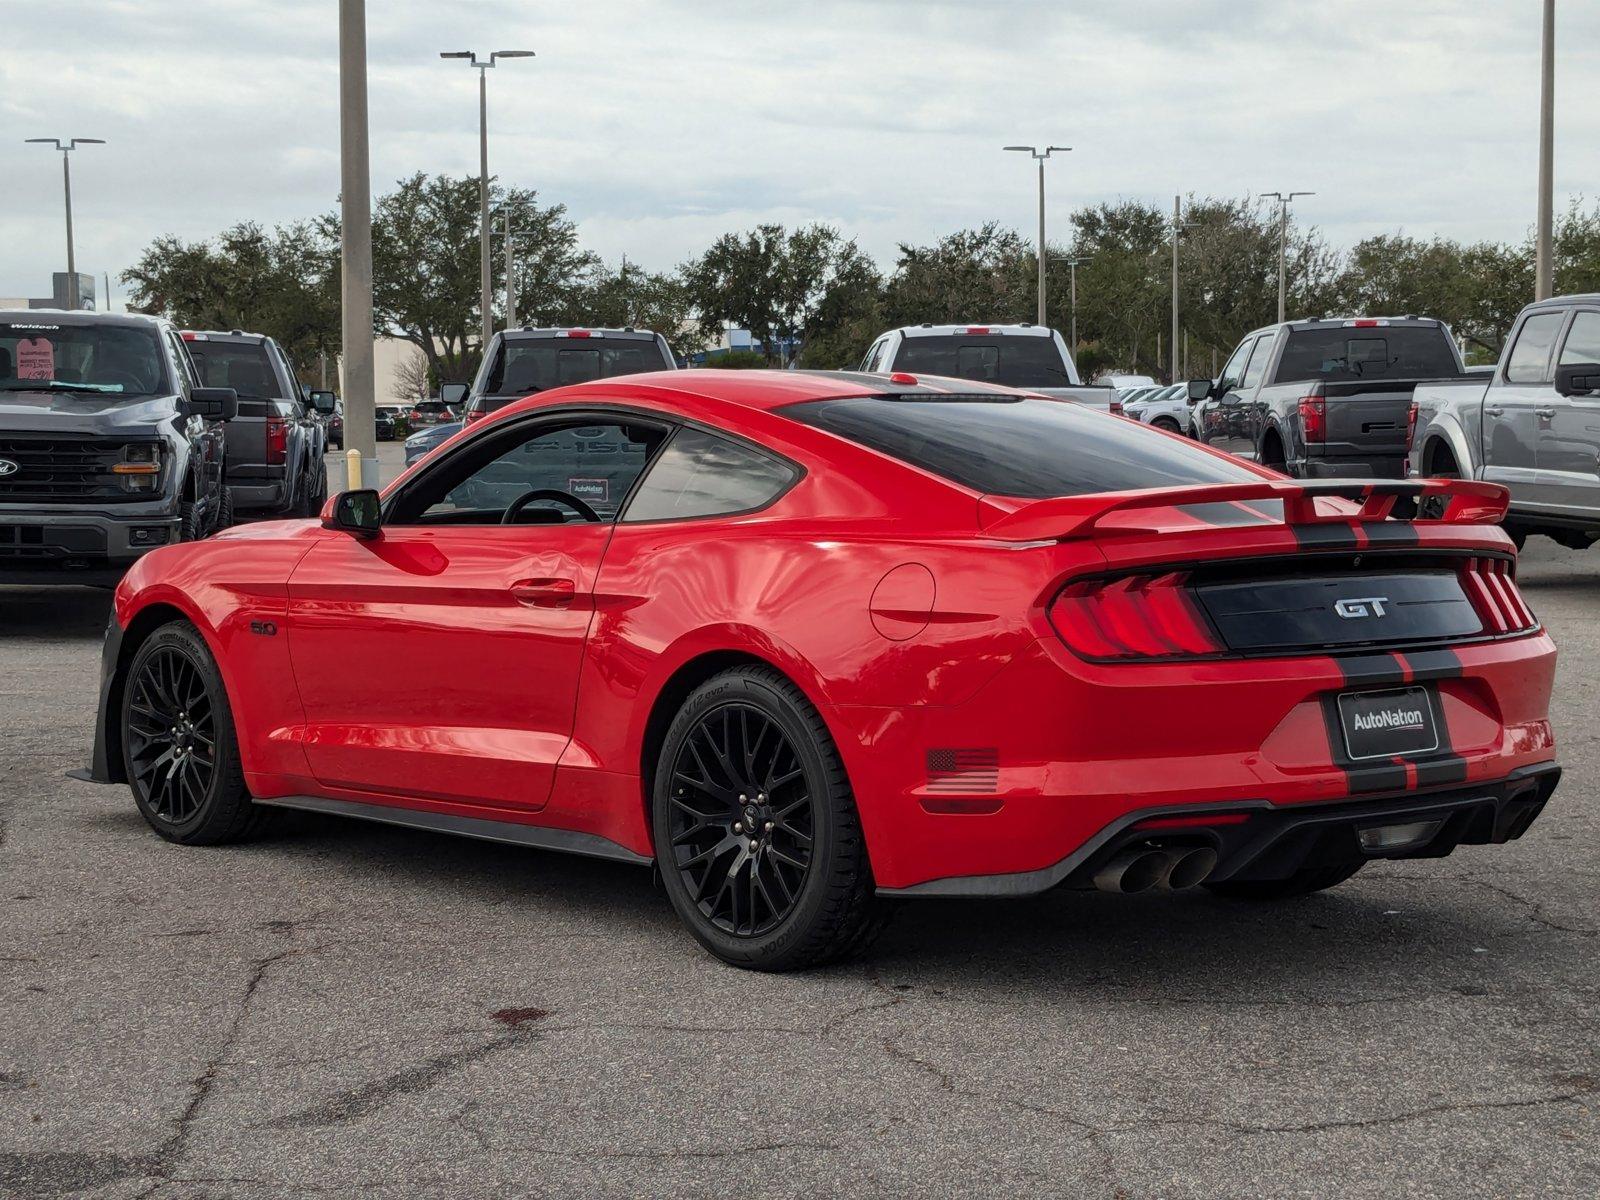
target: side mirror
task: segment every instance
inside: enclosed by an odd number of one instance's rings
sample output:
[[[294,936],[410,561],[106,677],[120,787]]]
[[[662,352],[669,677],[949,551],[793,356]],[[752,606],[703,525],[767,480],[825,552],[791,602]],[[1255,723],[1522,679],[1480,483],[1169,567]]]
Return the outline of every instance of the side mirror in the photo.
[[[309,394],[311,408],[320,413],[330,413],[334,411],[337,402],[335,393],[328,390],[312,390]]]
[[[381,530],[381,510],[379,493],[373,489],[360,489],[338,493],[328,501],[321,522],[324,528],[345,532],[361,538],[376,538]]]
[[[185,407],[189,415],[198,415],[205,419],[227,422],[236,418],[238,414],[238,400],[236,390],[232,388],[200,387],[192,389]]]
[[[1600,388],[1600,364],[1592,363],[1577,363],[1557,367],[1555,378],[1555,390],[1561,395],[1569,397],[1588,394]]]
[[[1187,381],[1187,402],[1192,405],[1209,398],[1212,394],[1213,383],[1208,379],[1195,379]]]
[[[440,398],[442,402],[449,406],[455,407],[461,404],[467,395],[467,385],[460,383],[449,383],[441,386],[440,393]]]

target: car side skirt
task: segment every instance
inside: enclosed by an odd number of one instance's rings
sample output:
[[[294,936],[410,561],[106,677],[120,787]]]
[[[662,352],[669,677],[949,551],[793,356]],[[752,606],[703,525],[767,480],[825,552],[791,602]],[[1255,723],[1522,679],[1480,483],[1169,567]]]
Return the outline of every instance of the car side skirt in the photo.
[[[600,835],[562,829],[467,817],[451,814],[302,795],[256,799],[257,804],[338,815],[404,827],[603,859],[642,866],[649,865],[654,861]]]

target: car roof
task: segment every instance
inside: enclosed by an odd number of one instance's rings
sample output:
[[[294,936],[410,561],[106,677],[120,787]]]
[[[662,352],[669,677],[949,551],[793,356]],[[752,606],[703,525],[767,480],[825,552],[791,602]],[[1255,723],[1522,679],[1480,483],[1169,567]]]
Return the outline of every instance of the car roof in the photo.
[[[46,309],[19,309],[15,310],[0,310],[0,321],[19,324],[37,323],[61,326],[68,325],[88,326],[99,325],[127,327],[153,328],[171,324],[163,318],[146,314],[125,313],[118,314],[78,310]]]
[[[898,327],[898,331],[907,337],[950,336],[971,334],[990,335],[1053,337],[1054,331],[1051,327],[1025,323],[999,324],[985,324],[978,321],[959,324],[926,324]]]
[[[185,341],[213,341],[240,344],[259,344],[269,339],[268,335],[235,329],[226,331],[182,329],[180,332]]]
[[[654,331],[630,327],[615,328],[607,327],[524,327],[502,331],[506,338],[516,340],[567,337],[574,333],[627,340],[655,340],[658,336]]]

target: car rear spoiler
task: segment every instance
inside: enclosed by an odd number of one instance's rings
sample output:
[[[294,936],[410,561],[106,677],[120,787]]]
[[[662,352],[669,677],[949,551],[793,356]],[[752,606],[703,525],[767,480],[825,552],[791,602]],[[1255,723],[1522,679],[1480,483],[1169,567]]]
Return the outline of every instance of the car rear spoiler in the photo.
[[[1282,502],[1282,523],[1291,526],[1407,521],[1425,524],[1498,524],[1507,510],[1509,491],[1503,486],[1476,481],[1434,479],[1414,481],[1316,481],[1264,480],[1257,483],[1211,485],[1105,493],[1039,500],[996,518],[983,529],[986,536],[1011,541],[1062,540],[1099,535],[1157,533],[1196,528],[1194,518],[1174,517],[1173,510],[1200,505],[1239,505],[1266,524],[1278,523],[1277,513],[1250,506],[1263,501]]]

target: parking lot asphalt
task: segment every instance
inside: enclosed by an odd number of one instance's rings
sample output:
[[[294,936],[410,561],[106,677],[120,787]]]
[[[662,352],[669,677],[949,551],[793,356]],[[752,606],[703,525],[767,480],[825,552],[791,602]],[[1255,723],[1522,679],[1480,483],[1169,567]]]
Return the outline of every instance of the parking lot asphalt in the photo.
[[[1553,714],[1567,776],[1543,817],[1514,845],[1463,848],[1447,859],[1375,865],[1335,891],[1266,908],[1197,896],[1056,893],[1027,901],[906,905],[869,960],[793,977],[746,974],[710,960],[681,929],[647,870],[299,814],[268,839],[241,847],[191,850],[163,843],[138,818],[127,792],[64,779],[88,758],[105,592],[0,590],[0,1195],[130,1197],[638,1195],[1553,1196],[1600,1195],[1599,753],[1600,557],[1533,539],[1521,567],[1525,593],[1562,648]]]

